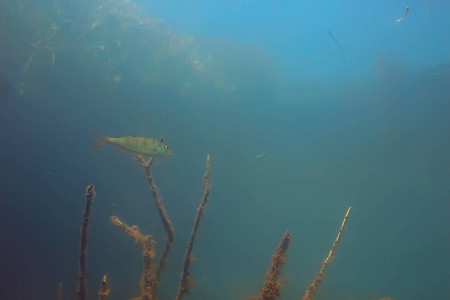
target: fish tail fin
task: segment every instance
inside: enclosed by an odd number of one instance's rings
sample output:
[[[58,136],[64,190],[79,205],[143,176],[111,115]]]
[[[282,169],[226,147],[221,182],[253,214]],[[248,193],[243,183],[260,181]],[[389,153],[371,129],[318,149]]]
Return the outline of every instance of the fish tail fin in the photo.
[[[95,135],[94,140],[92,146],[93,147],[95,147],[105,144],[106,140],[106,137],[104,136],[100,133],[96,132]]]

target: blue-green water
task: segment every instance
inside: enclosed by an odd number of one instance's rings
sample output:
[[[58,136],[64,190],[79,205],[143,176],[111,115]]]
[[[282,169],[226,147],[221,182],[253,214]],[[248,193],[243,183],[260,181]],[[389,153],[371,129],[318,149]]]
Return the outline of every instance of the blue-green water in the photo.
[[[195,215],[203,193],[206,155],[211,154],[211,194],[196,240],[191,273],[196,279],[187,300],[239,300],[258,293],[277,245],[286,229],[293,235],[282,277],[281,299],[300,299],[320,268],[336,236],[348,206],[353,207],[337,251],[318,290],[321,299],[447,299],[449,294],[450,264],[446,258],[450,250],[449,188],[450,164],[450,24],[447,20],[450,5],[442,1],[395,1],[383,3],[364,1],[309,3],[289,1],[136,1],[55,1],[3,0],[0,4],[0,239],[0,299],[57,299],[56,288],[62,281],[65,299],[76,299],[79,238],[85,186],[94,183],[97,193],[91,214],[88,242],[87,279],[89,299],[96,299],[102,275],[108,273],[111,299],[128,299],[140,295],[139,281],[142,273],[142,249],[109,221],[114,214],[130,225],[138,225],[144,234],[153,234],[160,255],[165,237],[143,171],[130,153],[117,151],[111,144],[91,149],[95,131],[110,136],[141,135],[164,139],[176,151],[174,156],[157,159],[151,169],[177,235],[158,292],[160,300],[175,299],[184,253]],[[410,6],[410,12],[402,22],[396,22]]]

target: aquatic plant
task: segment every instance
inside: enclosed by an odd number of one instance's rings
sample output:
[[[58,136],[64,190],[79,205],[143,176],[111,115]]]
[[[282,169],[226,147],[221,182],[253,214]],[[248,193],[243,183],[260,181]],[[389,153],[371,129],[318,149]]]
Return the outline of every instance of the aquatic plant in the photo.
[[[89,83],[93,80],[116,87],[121,81],[133,82],[136,87],[146,89],[170,87],[182,94],[188,94],[206,90],[222,94],[264,86],[275,81],[275,65],[270,55],[259,47],[229,41],[196,36],[179,32],[156,17],[149,14],[144,8],[129,0],[56,1],[46,6],[39,2],[26,0],[16,0],[5,4],[1,12],[15,11],[7,15],[7,21],[13,25],[16,30],[26,29],[20,39],[6,31],[1,31],[0,42],[13,43],[10,49],[23,49],[18,62],[22,71],[18,80],[14,84],[20,95],[27,94],[27,90],[37,85],[43,73],[50,78],[66,77],[71,81],[80,69],[89,73]],[[5,22],[6,18],[0,12],[0,23]]]

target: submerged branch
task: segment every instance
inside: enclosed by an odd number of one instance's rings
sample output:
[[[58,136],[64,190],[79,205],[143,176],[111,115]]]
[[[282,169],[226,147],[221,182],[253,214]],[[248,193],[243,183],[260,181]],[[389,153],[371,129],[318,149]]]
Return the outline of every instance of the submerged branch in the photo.
[[[154,279],[152,275],[152,262],[155,256],[154,249],[154,242],[151,235],[144,236],[139,230],[138,226],[135,225],[131,227],[126,224],[117,217],[115,216],[111,216],[110,219],[113,224],[118,227],[124,230],[126,234],[135,239],[136,244],[139,244],[143,246],[143,250],[144,266],[143,275],[141,281],[141,296],[136,299],[149,300],[156,300],[155,293],[153,289],[153,285]]]
[[[184,256],[184,266],[182,271],[180,280],[178,293],[175,300],[181,300],[185,293],[189,294],[189,286],[192,282],[192,278],[189,272],[189,268],[192,258],[191,254],[192,254],[195,238],[199,227],[200,220],[204,212],[205,207],[208,201],[210,184],[209,180],[210,160],[208,153],[207,158],[206,170],[204,175],[205,185],[205,189],[203,197],[200,205],[197,210],[197,214],[194,221],[194,225],[191,234],[186,252]]]
[[[324,273],[326,268],[334,256],[335,251],[342,234],[345,225],[352,207],[349,207],[346,213],[343,221],[337,236],[331,248],[327,257],[323,262],[320,271],[316,274],[314,279],[311,285],[308,287],[302,300],[309,300],[313,299],[313,295],[318,286],[323,280]]]
[[[136,244],[144,244],[145,241],[147,237],[140,233],[138,226],[135,225],[131,227],[126,224],[117,217],[115,216],[110,216],[110,221],[116,226],[124,230],[125,233],[131,237],[135,239]]]
[[[101,285],[100,289],[98,293],[99,297],[99,300],[105,300],[109,294],[110,292],[110,291],[107,287],[107,275],[106,273],[103,277],[102,282],[101,280]]]
[[[286,253],[289,243],[291,239],[291,235],[286,231],[278,246],[276,251],[273,256],[271,267],[266,274],[266,280],[262,289],[257,297],[249,297],[248,300],[274,300],[275,298],[280,296],[281,281],[279,280],[279,276],[281,273],[281,267],[284,266],[286,258]]]
[[[158,190],[155,184],[154,184],[150,168],[153,161],[155,157],[151,157],[147,162],[139,155],[135,155],[135,157],[138,161],[144,168],[144,169],[149,185],[157,210],[162,222],[166,235],[166,242],[165,247],[159,259],[155,273],[151,281],[152,290],[154,299],[156,296],[156,292],[163,270],[168,259],[169,253],[172,247],[175,236],[174,228],[165,208],[162,203],[162,199],[159,195]]]
[[[90,209],[93,199],[95,195],[94,185],[90,184],[86,189],[85,199],[86,201],[85,209],[83,215],[81,231],[80,240],[79,265],[79,279],[77,292],[79,300],[85,300],[87,292],[85,285],[86,260],[86,252],[87,242],[88,226]]]
[[[59,283],[57,287],[56,293],[57,291],[57,296],[58,300],[63,300],[63,284],[61,283]]]

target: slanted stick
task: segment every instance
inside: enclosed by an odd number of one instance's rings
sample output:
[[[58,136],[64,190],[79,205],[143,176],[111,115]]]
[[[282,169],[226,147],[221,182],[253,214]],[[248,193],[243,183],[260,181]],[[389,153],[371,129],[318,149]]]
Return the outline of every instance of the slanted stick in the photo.
[[[110,292],[110,291],[107,287],[107,275],[106,273],[103,277],[102,282],[101,280],[101,285],[100,289],[98,293],[99,297],[99,300],[105,300],[109,294]]]
[[[285,232],[278,246],[276,251],[272,257],[271,268],[267,270],[266,276],[266,280],[262,289],[257,297],[249,297],[248,300],[274,300],[275,298],[280,296],[281,281],[279,280],[279,276],[281,273],[281,267],[284,266],[286,258],[286,252],[290,242],[291,236],[289,232]]]
[[[152,292],[155,293],[160,280],[161,275],[167,261],[175,236],[174,229],[171,221],[169,218],[166,210],[162,203],[162,199],[159,195],[158,190],[156,186],[153,182],[153,180],[150,168],[153,161],[155,157],[152,157],[146,162],[140,155],[136,154],[135,157],[144,168],[152,195],[159,215],[162,221],[163,225],[166,235],[166,242],[165,247],[159,259],[155,273],[152,279]],[[156,293],[152,296],[156,297]]]
[[[79,300],[85,300],[87,292],[85,285],[86,258],[87,237],[88,231],[88,227],[90,208],[95,194],[94,185],[90,184],[86,189],[85,199],[86,201],[85,209],[83,215],[81,231],[80,240],[79,265],[79,279],[77,292]]]
[[[153,180],[150,169],[152,163],[155,157],[151,157],[148,162],[145,162],[143,158],[139,155],[135,156],[144,168],[149,183],[149,187],[152,193],[153,198],[157,208],[158,213],[162,221],[164,229],[167,235],[167,240],[171,243],[173,242],[175,235],[173,226],[171,221],[169,218],[166,210],[162,203],[162,199],[159,195],[158,190],[156,186],[153,182]]]
[[[337,236],[331,248],[327,257],[323,262],[320,271],[316,274],[314,279],[311,285],[308,287],[302,300],[309,300],[313,299],[313,295],[318,286],[323,280],[322,278],[323,278],[325,270],[333,257],[334,257],[334,253],[341,237],[342,233],[350,212],[351,211],[351,207],[349,207],[346,213],[343,221]]]
[[[181,300],[185,293],[189,294],[189,284],[193,282],[189,271],[190,262],[192,261],[191,253],[192,254],[195,239],[198,229],[201,218],[204,212],[205,207],[208,201],[210,184],[209,180],[210,160],[208,153],[207,158],[206,171],[204,176],[205,184],[205,189],[203,197],[201,203],[198,208],[190,238],[188,244],[186,252],[184,256],[184,266],[182,271],[180,280],[178,293],[175,300]]]

